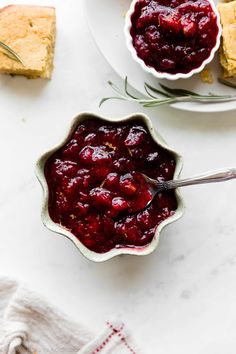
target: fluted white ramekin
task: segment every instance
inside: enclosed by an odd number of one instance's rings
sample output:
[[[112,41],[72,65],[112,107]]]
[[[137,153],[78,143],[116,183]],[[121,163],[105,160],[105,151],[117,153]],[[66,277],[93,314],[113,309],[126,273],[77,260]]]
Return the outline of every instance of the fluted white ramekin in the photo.
[[[220,16],[213,0],[207,0],[211,5],[212,9],[216,15],[217,19],[218,32],[215,45],[212,49],[209,57],[204,60],[200,66],[194,69],[187,73],[180,73],[172,74],[163,72],[159,72],[154,68],[146,65],[142,59],[138,57],[136,50],[133,44],[133,40],[130,32],[132,24],[131,21],[132,14],[134,13],[136,3],[140,0],[133,0],[127,13],[126,14],[125,20],[124,35],[125,33],[127,47],[131,54],[133,59],[141,66],[144,71],[151,74],[155,77],[159,79],[166,79],[170,80],[185,79],[189,78],[193,75],[202,71],[206,65],[212,61],[216,52],[220,46],[220,42],[222,31],[220,20]]]

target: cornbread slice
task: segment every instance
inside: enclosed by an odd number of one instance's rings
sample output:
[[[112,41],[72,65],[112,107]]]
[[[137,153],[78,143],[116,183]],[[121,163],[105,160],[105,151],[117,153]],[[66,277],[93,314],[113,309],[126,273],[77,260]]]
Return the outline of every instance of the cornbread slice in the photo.
[[[17,5],[11,5],[0,9],[0,40],[9,46],[19,55],[23,62],[23,65],[7,56],[1,48],[0,54],[0,72],[9,74],[24,75],[30,78],[36,78],[38,77],[50,79],[51,77],[53,66],[56,20],[55,9],[52,7]]]
[[[220,61],[222,66],[224,70],[224,77],[231,77],[236,76],[236,1],[232,1],[227,3],[218,3],[218,9],[220,16],[223,31],[222,32],[222,36],[220,52]]]

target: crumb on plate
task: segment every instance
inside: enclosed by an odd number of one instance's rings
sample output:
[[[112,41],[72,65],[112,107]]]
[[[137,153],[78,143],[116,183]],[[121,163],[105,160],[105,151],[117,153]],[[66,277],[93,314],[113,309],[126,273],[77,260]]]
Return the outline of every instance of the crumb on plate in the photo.
[[[207,68],[203,69],[200,73],[200,77],[201,81],[205,83],[212,84],[214,81],[213,74],[211,70],[212,69]]]

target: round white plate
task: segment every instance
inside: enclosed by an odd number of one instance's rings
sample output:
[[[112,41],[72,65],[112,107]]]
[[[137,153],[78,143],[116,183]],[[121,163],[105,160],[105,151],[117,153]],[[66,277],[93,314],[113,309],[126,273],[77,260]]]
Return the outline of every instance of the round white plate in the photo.
[[[165,80],[159,80],[144,72],[140,66],[133,60],[126,46],[123,28],[124,28],[124,16],[132,0],[84,0],[84,6],[88,22],[93,36],[98,46],[106,59],[119,76],[123,78],[127,75],[130,85],[140,92],[144,94],[143,83],[147,82],[157,87],[159,81],[171,87],[182,88],[189,89],[201,93],[207,93],[212,92],[218,94],[229,94],[236,95],[236,90],[227,87],[217,82],[217,77],[221,75],[221,70],[217,56],[216,54],[214,61],[207,66],[212,70],[214,77],[214,84],[207,84],[202,82],[198,74],[189,79],[183,80],[177,80],[173,82]],[[236,99],[235,101],[222,103],[190,103],[192,102],[173,104],[172,106],[176,108],[188,111],[203,112],[216,112],[236,109]]]

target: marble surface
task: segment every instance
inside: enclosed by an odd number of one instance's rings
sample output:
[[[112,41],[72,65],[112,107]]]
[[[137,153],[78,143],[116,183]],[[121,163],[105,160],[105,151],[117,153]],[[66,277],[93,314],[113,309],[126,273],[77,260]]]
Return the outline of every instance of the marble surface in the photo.
[[[120,316],[131,328],[138,343],[143,349],[142,353],[153,354],[234,354],[236,349],[236,280],[236,181],[230,181],[224,184],[190,187],[182,190],[187,210],[184,217],[164,230],[158,250],[150,256],[141,258],[124,256],[102,264],[95,264],[86,260],[68,240],[52,233],[43,227],[40,217],[42,195],[40,186],[34,175],[34,164],[39,155],[59,141],[70,121],[78,112],[86,110],[100,113],[107,116],[119,117],[136,111],[145,111],[138,106],[119,102],[110,102],[98,109],[99,98],[111,93],[106,80],[121,83],[102,56],[91,38],[81,6],[80,0],[30,1],[23,2],[56,5],[58,20],[58,32],[53,79],[49,82],[41,80],[28,80],[24,78],[0,76],[0,147],[1,155],[0,212],[1,233],[0,250],[0,266],[1,274],[13,276],[25,281],[34,289],[44,294],[70,315],[98,331],[106,319],[114,315]],[[216,114],[192,114],[164,107],[147,111],[159,131],[165,138],[184,158],[183,176],[208,170],[236,165],[236,119],[235,112]],[[5,0],[0,5],[8,4]]]

